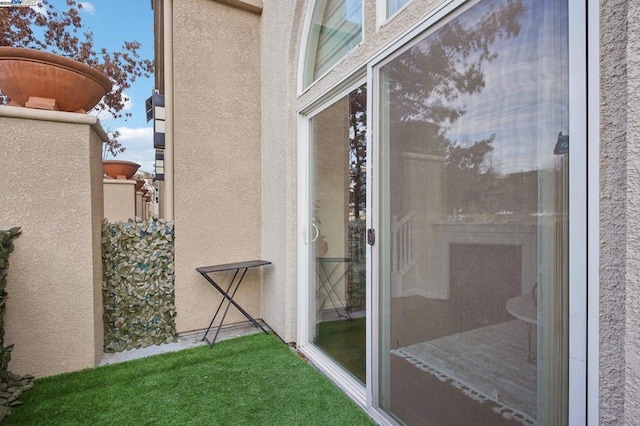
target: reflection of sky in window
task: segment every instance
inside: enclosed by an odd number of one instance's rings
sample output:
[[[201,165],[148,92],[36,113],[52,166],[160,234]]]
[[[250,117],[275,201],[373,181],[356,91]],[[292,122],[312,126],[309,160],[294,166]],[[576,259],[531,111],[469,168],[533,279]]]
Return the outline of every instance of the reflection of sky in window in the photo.
[[[553,0],[525,1],[526,12],[521,22],[521,30],[517,37],[505,40],[497,40],[492,47],[492,51],[498,53],[497,58],[485,64],[484,73],[486,86],[480,93],[462,96],[456,101],[465,106],[466,112],[447,132],[448,139],[460,143],[469,143],[495,135],[494,148],[489,161],[501,172],[505,173],[552,167],[554,158],[553,150],[558,132],[568,133],[567,82],[568,73],[567,42],[567,12],[561,1]],[[501,0],[482,2],[459,17],[463,24],[479,19],[491,5],[499,5]]]
[[[346,0],[346,20],[353,23],[361,25],[362,23],[362,0]]]
[[[404,4],[408,2],[408,0],[387,0],[387,17],[389,17],[399,10]]]

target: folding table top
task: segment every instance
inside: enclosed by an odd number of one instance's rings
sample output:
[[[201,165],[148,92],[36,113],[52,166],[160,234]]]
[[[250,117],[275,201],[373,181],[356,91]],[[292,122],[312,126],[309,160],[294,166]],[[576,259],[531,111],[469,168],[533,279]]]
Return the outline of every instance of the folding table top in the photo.
[[[232,270],[242,269],[261,266],[271,264],[271,261],[259,260],[253,260],[249,261],[208,266],[202,267],[197,267],[196,269],[199,273],[203,274]]]

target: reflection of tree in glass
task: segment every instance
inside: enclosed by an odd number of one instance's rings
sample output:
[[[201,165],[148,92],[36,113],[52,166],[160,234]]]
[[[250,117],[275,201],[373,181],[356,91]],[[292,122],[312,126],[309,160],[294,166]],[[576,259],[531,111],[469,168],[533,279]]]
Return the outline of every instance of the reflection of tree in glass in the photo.
[[[349,276],[347,290],[347,301],[348,309],[356,311],[365,309],[366,301],[366,243],[365,239],[366,231],[366,164],[367,98],[366,85],[362,85],[349,94],[349,194],[350,214],[348,230],[348,253],[352,261]]]
[[[350,179],[350,203],[353,207],[354,219],[360,219],[360,215],[366,202],[366,135],[367,125],[366,100],[367,96],[365,84],[349,94],[349,138],[350,142],[349,157]]]
[[[499,184],[497,180],[498,174],[492,166],[487,164],[485,156],[493,150],[492,143],[496,135],[493,135],[489,138],[477,141],[468,146],[451,143],[447,150],[446,165],[447,180],[450,184],[448,191],[448,204],[462,210],[466,213],[484,213],[488,211],[496,211],[499,205],[498,199],[500,191]]]
[[[490,193],[496,173],[494,169],[486,164],[486,155],[493,150],[492,144],[494,137],[460,144],[445,137],[447,128],[466,113],[465,107],[459,99],[461,95],[473,95],[481,92],[485,86],[484,64],[494,60],[499,54],[491,50],[497,42],[515,37],[520,33],[520,20],[524,14],[523,0],[508,0],[499,5],[492,5],[477,19],[472,19],[468,12],[448,23],[384,67],[389,89],[391,134],[401,136],[402,140],[394,140],[394,143],[406,144],[403,150],[445,157],[446,161],[448,180],[455,190],[450,193],[449,205],[468,211],[480,211],[488,209],[487,200],[480,199]]]
[[[408,121],[425,120],[442,125],[455,121],[466,112],[462,106],[454,106],[453,102],[462,94],[479,93],[484,87],[484,64],[496,58],[498,53],[492,53],[490,47],[499,39],[505,39],[517,36],[520,30],[519,20],[525,11],[521,0],[508,0],[504,5],[491,7],[475,24],[465,26],[460,18],[449,23],[386,66],[389,77],[389,84],[392,100],[391,121]]]

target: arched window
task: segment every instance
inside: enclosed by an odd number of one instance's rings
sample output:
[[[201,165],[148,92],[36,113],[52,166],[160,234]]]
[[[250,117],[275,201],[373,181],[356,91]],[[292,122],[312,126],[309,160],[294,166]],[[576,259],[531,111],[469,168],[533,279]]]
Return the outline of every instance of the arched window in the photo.
[[[304,69],[303,82],[305,88],[329,70],[345,55],[362,41],[362,0],[319,0],[315,3],[309,30]]]

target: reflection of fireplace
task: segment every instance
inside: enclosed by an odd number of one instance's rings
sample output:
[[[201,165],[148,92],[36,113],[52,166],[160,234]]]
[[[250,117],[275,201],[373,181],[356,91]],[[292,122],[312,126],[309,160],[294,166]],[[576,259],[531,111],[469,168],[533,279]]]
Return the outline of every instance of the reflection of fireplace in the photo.
[[[536,280],[536,255],[537,245],[536,241],[537,226],[533,224],[519,224],[513,223],[503,224],[481,223],[442,223],[434,225],[435,237],[432,242],[432,252],[433,282],[432,294],[441,299],[450,299],[452,294],[451,283],[451,260],[452,246],[471,245],[485,248],[487,252],[494,246],[508,246],[512,249],[517,246],[520,257],[520,281],[520,294],[529,293]],[[493,251],[499,252],[501,250],[497,249]],[[454,247],[454,251],[460,249]]]
[[[450,300],[452,309],[458,322],[458,331],[461,331],[506,321],[512,319],[505,308],[507,300],[521,294],[522,247],[518,245],[480,244],[464,244],[454,243],[450,246]]]

